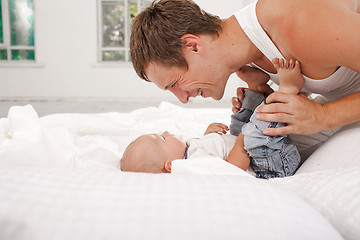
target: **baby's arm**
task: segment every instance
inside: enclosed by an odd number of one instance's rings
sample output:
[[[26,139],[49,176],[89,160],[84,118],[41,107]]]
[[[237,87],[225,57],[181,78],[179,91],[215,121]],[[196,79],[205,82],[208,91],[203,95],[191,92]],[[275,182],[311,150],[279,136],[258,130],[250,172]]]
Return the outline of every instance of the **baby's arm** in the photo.
[[[238,137],[236,139],[235,143],[226,160],[227,161],[232,164],[246,171],[250,163],[250,158],[247,153],[247,152],[244,148],[244,135],[240,133]],[[208,126],[208,127],[204,134],[205,135],[206,135],[210,133],[227,134],[225,133],[229,130],[228,128],[225,124],[219,123],[213,123]]]
[[[225,124],[219,123],[211,123],[206,130],[204,134],[205,135],[206,135],[210,133],[217,133],[221,135],[226,133],[229,129]]]
[[[244,170],[245,172],[248,168],[250,163],[250,157],[248,156],[247,152],[244,148],[244,135],[240,133],[238,137],[236,139],[234,146],[230,152],[227,159],[228,162]]]

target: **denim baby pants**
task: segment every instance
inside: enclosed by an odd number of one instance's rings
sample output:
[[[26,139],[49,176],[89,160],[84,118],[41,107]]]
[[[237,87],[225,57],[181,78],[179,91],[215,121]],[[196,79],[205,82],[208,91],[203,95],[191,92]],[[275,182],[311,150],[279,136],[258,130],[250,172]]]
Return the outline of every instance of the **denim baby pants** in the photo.
[[[265,178],[284,177],[293,175],[301,163],[301,157],[296,147],[292,142],[288,135],[268,136],[263,134],[262,131],[267,128],[286,126],[284,123],[267,122],[265,121],[257,120],[255,116],[255,108],[260,105],[264,104],[265,99],[263,95],[245,88],[244,95],[244,99],[241,101],[242,105],[239,111],[231,116],[230,134],[238,136],[241,132],[244,136],[244,146],[248,153],[251,159],[250,164],[254,170],[257,178]]]

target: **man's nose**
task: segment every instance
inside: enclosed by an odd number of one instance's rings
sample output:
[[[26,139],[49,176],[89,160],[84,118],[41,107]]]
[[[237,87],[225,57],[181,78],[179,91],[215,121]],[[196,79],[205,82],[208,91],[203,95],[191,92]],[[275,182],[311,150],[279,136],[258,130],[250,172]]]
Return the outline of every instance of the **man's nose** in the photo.
[[[188,92],[180,89],[178,89],[172,88],[174,89],[170,89],[170,90],[180,101],[181,102],[185,104],[187,103],[189,99],[189,95]]]

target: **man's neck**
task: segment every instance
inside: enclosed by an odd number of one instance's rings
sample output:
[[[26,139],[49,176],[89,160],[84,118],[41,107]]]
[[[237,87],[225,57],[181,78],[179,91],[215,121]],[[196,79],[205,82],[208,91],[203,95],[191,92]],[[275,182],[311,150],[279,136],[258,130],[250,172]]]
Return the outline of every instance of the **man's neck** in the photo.
[[[234,16],[232,16],[227,19],[222,20],[222,31],[218,39],[218,48],[222,51],[224,51],[221,56],[224,56],[224,61],[226,61],[226,65],[230,68],[235,72],[241,67],[252,62],[257,60],[263,58],[264,56],[254,44],[250,40],[245,33]]]

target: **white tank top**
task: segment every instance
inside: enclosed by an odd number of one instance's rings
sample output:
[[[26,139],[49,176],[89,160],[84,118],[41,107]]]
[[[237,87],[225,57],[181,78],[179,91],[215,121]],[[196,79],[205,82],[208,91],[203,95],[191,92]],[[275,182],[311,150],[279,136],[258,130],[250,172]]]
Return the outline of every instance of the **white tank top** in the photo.
[[[333,101],[354,93],[360,91],[360,74],[348,68],[341,66],[331,75],[324,79],[313,79],[303,75],[304,79],[304,87],[302,91],[314,93],[323,95],[327,99],[324,101]],[[234,14],[234,15],[247,36],[253,43],[270,61],[274,58],[281,58],[285,59],[278,49],[265,32],[258,21],[256,14],[256,7],[257,1],[255,1]],[[270,73],[253,63],[251,64],[257,67],[269,75],[272,81],[279,85],[279,79],[277,74]]]

